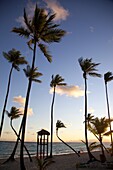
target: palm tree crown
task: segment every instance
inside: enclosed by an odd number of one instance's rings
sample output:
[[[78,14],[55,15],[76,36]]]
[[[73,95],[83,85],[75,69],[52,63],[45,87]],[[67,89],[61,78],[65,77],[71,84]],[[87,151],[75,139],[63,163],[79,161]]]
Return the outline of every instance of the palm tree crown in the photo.
[[[33,18],[31,20],[29,17],[29,20],[25,10],[24,8],[24,20],[26,27],[27,28],[22,27],[18,28],[14,27],[12,31],[20,35],[31,39],[28,42],[29,47],[31,48],[31,45],[37,42],[38,46],[43,53],[44,55],[50,63],[52,61],[52,57],[49,53],[48,48],[45,44],[46,43],[59,42],[61,39],[66,33],[66,31],[56,28],[60,25],[56,24],[54,24],[53,21],[56,15],[54,14],[50,15],[50,13],[48,14],[47,15],[44,9],[42,9],[38,8],[37,5],[36,6]],[[44,41],[44,45],[43,43]]]
[[[17,71],[21,70],[19,68],[19,65],[27,64],[27,60],[26,62],[25,57],[22,56],[21,58],[21,55],[20,51],[17,50],[13,48],[13,49],[8,52],[9,53],[3,52],[3,56],[8,60],[8,62],[12,63],[12,67],[16,69]]]
[[[100,135],[105,133],[109,126],[109,120],[104,117],[99,119],[97,116],[92,122],[91,125],[92,123],[92,128],[95,133],[95,134]]]
[[[110,81],[113,80],[113,73],[112,72],[108,72],[104,74],[104,78],[105,84],[108,84],[106,83]]]
[[[95,67],[99,65],[101,63],[94,63],[92,62],[92,58],[88,59],[89,58],[83,59],[82,57],[78,59],[80,65],[83,72],[83,77],[86,78],[87,78],[88,73],[90,76],[97,77],[101,77],[101,74],[99,74],[95,71],[98,71]]]
[[[26,68],[27,69],[23,69],[26,76],[27,77],[33,81],[40,83],[41,83],[41,80],[38,80],[37,78],[43,75],[41,74],[43,73],[37,72],[38,68],[37,67],[32,70],[28,64]]]
[[[64,77],[63,79],[58,73],[56,76],[52,75],[52,79],[50,85],[52,87],[56,87],[57,85],[61,86],[65,86],[67,84],[65,83],[61,83],[64,81]]]
[[[56,126],[56,130],[57,132],[59,128],[66,128],[66,127],[63,122],[62,122],[59,120],[57,120]]]
[[[12,106],[10,112],[6,111],[7,114],[10,119],[11,117],[11,120],[18,118],[23,114],[20,112],[20,110],[13,106],[13,108]]]

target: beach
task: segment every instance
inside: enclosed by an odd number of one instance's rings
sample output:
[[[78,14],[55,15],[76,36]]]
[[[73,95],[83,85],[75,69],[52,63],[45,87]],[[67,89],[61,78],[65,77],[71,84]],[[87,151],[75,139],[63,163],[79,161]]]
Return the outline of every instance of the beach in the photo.
[[[85,151],[85,153],[80,153],[80,157],[79,157],[75,154],[70,154],[58,155],[54,155],[52,159],[51,158],[51,163],[44,169],[47,170],[80,170],[89,170],[93,169],[93,170],[97,169],[97,170],[102,169],[104,169],[102,170],[110,168],[108,167],[110,163],[109,164],[107,163],[108,162],[111,162],[112,165],[113,161],[113,157],[112,157],[107,153],[106,153],[107,162],[104,162],[106,163],[100,163],[102,162],[95,161],[91,163],[87,164],[88,159],[88,155]],[[20,165],[19,158],[16,158],[16,161],[8,162],[4,164],[1,164],[5,161],[2,159],[0,159],[0,170],[20,170]],[[38,162],[35,156],[33,156],[32,159],[34,161],[30,162],[28,157],[24,158],[25,166],[26,166],[26,170],[39,170],[38,163]],[[93,152],[93,154],[96,158],[100,160],[100,154],[102,154],[98,151]]]

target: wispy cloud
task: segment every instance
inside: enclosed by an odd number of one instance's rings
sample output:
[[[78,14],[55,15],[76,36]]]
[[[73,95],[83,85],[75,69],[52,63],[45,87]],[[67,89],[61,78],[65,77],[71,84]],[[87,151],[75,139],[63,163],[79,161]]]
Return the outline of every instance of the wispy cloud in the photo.
[[[18,97],[14,97],[13,100],[13,101],[17,103],[21,106],[24,106],[25,102],[25,98],[24,98],[21,96],[16,96]]]
[[[88,108],[88,113],[94,113],[96,111],[91,107]]]
[[[29,0],[27,4],[25,9],[27,13],[28,17],[28,18],[32,18],[33,16],[36,4],[37,3],[34,3]],[[26,25],[25,25],[23,16],[20,16],[15,20],[21,24],[21,26],[26,27]]]
[[[20,107],[17,108],[22,112],[20,113],[24,114],[24,108],[25,102],[25,98],[21,96],[18,96],[13,98],[13,102],[16,102]],[[33,109],[32,108],[28,108],[28,115],[32,115],[33,113]]]
[[[94,108],[90,107],[88,109],[88,113],[92,113],[91,114],[95,112]],[[80,108],[80,112],[83,112],[82,108],[81,110]]]
[[[66,20],[69,15],[69,11],[63,8],[57,0],[42,0],[44,1],[46,5],[45,8],[45,12],[47,12],[46,8],[47,9],[48,9],[52,11],[54,13],[56,13],[56,16],[54,20],[57,21],[62,20]],[[32,2],[29,0],[27,4],[25,9],[27,13],[29,19],[33,17],[34,12],[36,4],[35,2]],[[20,25],[26,28],[26,25],[25,25],[23,16],[20,16],[15,20],[20,23]]]
[[[47,8],[51,9],[53,13],[57,13],[56,14],[55,20],[57,21],[62,20],[66,20],[69,15],[69,11],[65,9],[64,10],[64,6],[63,8],[60,3],[56,0],[45,0],[43,1],[47,4]]]
[[[62,95],[64,95],[72,97],[77,97],[75,98],[79,97],[84,96],[84,90],[83,90],[78,86],[70,85],[72,86],[57,86],[56,89],[56,93]],[[53,88],[51,88],[50,91],[51,94],[53,92]]]
[[[93,28],[95,27],[91,26],[89,28],[91,33],[92,32],[93,33],[95,29]]]

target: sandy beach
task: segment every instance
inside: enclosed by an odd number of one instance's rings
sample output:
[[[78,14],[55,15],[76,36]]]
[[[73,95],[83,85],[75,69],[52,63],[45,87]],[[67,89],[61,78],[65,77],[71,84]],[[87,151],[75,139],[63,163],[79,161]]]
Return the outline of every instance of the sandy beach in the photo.
[[[94,169],[92,170],[98,169],[96,170],[102,169],[106,169],[110,168],[108,166],[107,161],[113,163],[113,157],[106,153],[107,162],[101,163],[96,161],[88,164],[85,164],[88,160],[88,154],[86,153],[81,153],[79,158],[76,154],[54,155],[54,157],[53,155],[52,161],[54,161],[45,168],[47,170],[75,170],[79,169],[80,170],[82,169],[87,170],[87,169],[89,170]],[[0,161],[0,170],[20,170],[20,165],[19,158],[16,158],[16,161],[10,162],[8,162],[4,164],[1,164],[5,161],[2,159]],[[33,161],[34,162],[30,162],[28,158],[25,158],[25,165],[27,170],[39,170],[38,163],[36,157],[32,157]],[[96,151],[98,152],[93,152],[93,155],[98,159],[100,159],[100,152]],[[82,167],[80,165],[82,164]],[[113,168],[111,168],[109,169],[113,169]],[[85,163],[83,164],[81,163]],[[78,164],[78,168],[77,166]]]

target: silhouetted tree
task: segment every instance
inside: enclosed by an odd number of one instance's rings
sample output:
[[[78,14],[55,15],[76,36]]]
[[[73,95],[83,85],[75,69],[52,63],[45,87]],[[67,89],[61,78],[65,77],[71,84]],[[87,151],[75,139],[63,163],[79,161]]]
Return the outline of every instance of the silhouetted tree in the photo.
[[[92,133],[98,136],[98,139],[101,145],[102,155],[104,156],[104,160],[106,160],[106,158],[104,152],[103,146],[102,137],[107,130],[107,129],[109,126],[109,120],[104,117],[99,119],[97,116],[91,123],[90,125],[90,129],[88,129],[92,132],[94,132]]]
[[[101,63],[97,63],[97,64],[92,62],[92,58],[88,59],[89,58],[83,59],[84,58],[79,58],[78,61],[83,72],[83,76],[85,83],[84,81],[85,85],[85,138],[86,146],[88,153],[89,157],[89,161],[91,161],[95,158],[94,157],[91,153],[88,146],[88,142],[87,129],[87,120],[86,122],[87,116],[87,75],[95,77],[101,77],[101,74],[99,74],[95,71],[97,71],[96,67]]]
[[[62,142],[67,146],[73,151],[77,154],[78,157],[80,157],[79,153],[76,151],[74,150],[76,149],[74,149],[60,138],[58,134],[59,127],[60,128],[65,128],[67,127],[63,124],[65,123],[63,123],[59,120],[57,120],[56,127],[56,135],[61,142]]]
[[[55,96],[56,91],[54,90],[56,90],[56,86],[64,86],[67,84],[62,82],[65,80],[58,74],[56,76],[52,75],[52,79],[50,85],[53,89],[53,95],[51,107],[51,140],[50,153],[50,157],[52,157],[52,151],[53,137],[53,110],[54,106]]]
[[[110,118],[111,120],[110,116],[110,112],[109,103],[108,96],[107,83],[112,80],[113,80],[113,76],[112,72],[108,72],[104,74],[105,90],[106,92],[106,100],[107,104],[108,116],[109,120],[110,132],[112,129],[111,130],[111,125]],[[110,137],[111,135],[111,142],[112,152],[112,156],[113,154],[113,142],[112,131]]]
[[[10,125],[12,129],[17,137],[17,143],[16,141],[15,146],[11,155],[10,156],[5,162],[7,162],[11,160],[12,161],[16,159],[14,159],[15,153],[18,145],[19,139],[21,142],[21,140],[18,134],[13,126],[12,121],[14,120],[12,119],[17,119],[18,118],[22,115],[23,115],[20,111],[20,110],[15,107],[11,107],[11,109],[9,113],[6,109],[6,112],[8,116],[10,119]],[[24,147],[30,159],[31,162],[32,160],[28,150],[24,144]]]
[[[30,38],[30,40],[28,42],[29,47],[33,50],[33,56],[31,69],[34,70],[35,65],[36,51],[36,44],[50,63],[52,60],[52,56],[50,55],[46,45],[44,44],[49,44],[55,42],[59,42],[66,32],[64,30],[56,28],[60,25],[54,24],[54,22],[53,21],[55,17],[55,14],[47,14],[44,9],[41,9],[37,7],[37,4],[35,10],[33,17],[30,20],[26,14],[25,8],[24,11],[24,22],[26,26],[26,28],[22,27],[18,28],[13,28],[13,30],[12,31],[20,35],[20,36],[24,36],[26,38]],[[26,97],[24,112],[23,120],[22,135],[21,149],[20,158],[21,170],[25,170],[25,168],[23,156],[23,148],[25,135],[26,121],[27,116],[27,112],[29,101],[30,93],[32,84],[32,80],[30,77],[29,80]],[[31,47],[33,43],[33,48]]]
[[[7,87],[6,93],[5,100],[2,113],[0,128],[0,137],[1,135],[4,122],[4,117],[7,104],[9,93],[10,88],[11,80],[13,69],[16,69],[17,71],[21,70],[19,69],[19,65],[27,64],[27,60],[26,62],[25,57],[21,56],[21,55],[20,51],[15,50],[17,49],[13,49],[8,52],[9,53],[3,52],[3,55],[8,61],[9,62],[12,64],[11,67],[9,74],[8,82]]]

